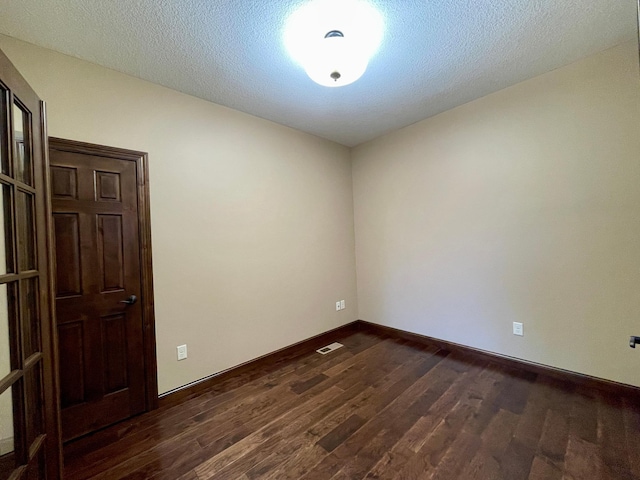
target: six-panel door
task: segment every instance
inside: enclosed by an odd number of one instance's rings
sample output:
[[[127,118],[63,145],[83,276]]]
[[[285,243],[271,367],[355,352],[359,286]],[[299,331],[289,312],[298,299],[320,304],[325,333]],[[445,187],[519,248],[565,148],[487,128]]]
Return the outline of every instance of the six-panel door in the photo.
[[[68,440],[129,417],[145,410],[145,392],[142,313],[140,302],[128,299],[140,296],[140,254],[139,250],[136,170],[134,162],[53,149],[50,153],[53,215],[57,271],[56,300],[61,392],[63,440]]]

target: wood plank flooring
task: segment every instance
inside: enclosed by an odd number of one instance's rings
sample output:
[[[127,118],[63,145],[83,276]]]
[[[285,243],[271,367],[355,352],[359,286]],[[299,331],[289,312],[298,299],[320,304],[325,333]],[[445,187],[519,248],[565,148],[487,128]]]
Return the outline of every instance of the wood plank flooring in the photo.
[[[172,480],[239,479],[245,480],[264,479],[328,480],[361,479],[595,480],[600,479],[640,480],[640,407],[637,398],[621,398],[543,376],[512,369],[475,357],[359,331],[339,340],[346,346],[325,356],[312,352],[228,382],[215,389],[176,406],[158,410],[119,424],[67,447],[65,454],[66,479],[168,479]]]

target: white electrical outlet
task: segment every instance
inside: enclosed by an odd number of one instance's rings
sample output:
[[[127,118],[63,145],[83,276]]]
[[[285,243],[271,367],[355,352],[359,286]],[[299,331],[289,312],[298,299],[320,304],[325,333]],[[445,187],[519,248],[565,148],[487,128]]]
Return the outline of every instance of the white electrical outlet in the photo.
[[[341,303],[342,302],[338,301],[336,303],[336,311],[340,311],[341,309]]]
[[[341,300],[340,303],[340,308],[341,310],[346,308],[345,305],[345,300]]]
[[[517,322],[513,322],[513,333],[514,335],[523,336],[523,323]]]
[[[177,347],[177,359],[178,361],[183,360],[187,358],[187,345],[185,344],[186,345],[181,345]]]

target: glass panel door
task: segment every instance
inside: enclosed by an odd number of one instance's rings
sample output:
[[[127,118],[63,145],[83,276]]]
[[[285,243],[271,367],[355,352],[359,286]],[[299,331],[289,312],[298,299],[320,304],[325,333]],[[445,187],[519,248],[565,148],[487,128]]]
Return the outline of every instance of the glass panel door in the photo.
[[[45,177],[46,167],[43,105],[6,57],[0,51],[0,479],[60,479],[60,452],[56,406],[53,387],[53,361],[51,341],[47,235]]]

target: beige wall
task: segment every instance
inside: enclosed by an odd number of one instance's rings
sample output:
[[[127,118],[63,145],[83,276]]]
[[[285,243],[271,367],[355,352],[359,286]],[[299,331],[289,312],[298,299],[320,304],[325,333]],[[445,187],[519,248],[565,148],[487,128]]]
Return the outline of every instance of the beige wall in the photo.
[[[160,392],[162,392],[359,318],[500,353],[640,386],[635,351],[627,348],[628,335],[640,333],[640,158],[638,69],[635,45],[627,44],[499,92],[353,149],[353,195],[349,150],[335,144],[94,65],[1,36],[0,45],[48,105],[50,135],[149,152]],[[190,359],[177,363],[174,346],[187,343]],[[525,337],[511,335],[511,321],[524,321]],[[354,200],[359,306],[356,301],[354,242]],[[335,301],[345,298],[348,310],[335,313]]]
[[[537,362],[640,386],[639,354],[628,347],[629,335],[640,334],[640,97],[637,46],[629,43],[451,110],[358,147],[352,152],[353,168],[359,312],[362,319]],[[511,335],[512,321],[524,322],[524,338]]]
[[[245,114],[0,35],[0,47],[48,105],[49,135],[149,152],[159,380],[160,393],[357,319],[351,167],[349,153],[345,147]],[[187,343],[189,359],[176,362],[176,345]],[[335,312],[335,300],[346,299],[347,310]]]

